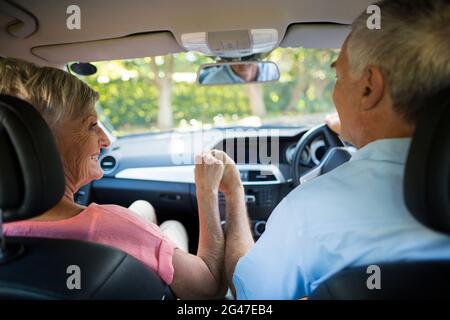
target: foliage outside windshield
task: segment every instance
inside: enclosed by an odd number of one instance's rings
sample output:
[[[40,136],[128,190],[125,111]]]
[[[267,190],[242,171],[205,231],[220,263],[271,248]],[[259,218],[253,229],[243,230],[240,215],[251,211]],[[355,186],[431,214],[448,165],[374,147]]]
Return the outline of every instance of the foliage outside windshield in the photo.
[[[97,62],[98,72],[94,75],[82,78],[101,95],[98,106],[100,117],[116,136],[175,129],[184,130],[215,127],[275,125],[310,125],[322,122],[326,114],[334,111],[331,95],[336,75],[329,65],[337,58],[338,50],[278,48],[266,58],[277,63],[282,74],[278,82],[258,84],[210,86],[201,86],[196,83],[196,74],[200,65],[213,62],[210,58],[190,52],[150,58]]]

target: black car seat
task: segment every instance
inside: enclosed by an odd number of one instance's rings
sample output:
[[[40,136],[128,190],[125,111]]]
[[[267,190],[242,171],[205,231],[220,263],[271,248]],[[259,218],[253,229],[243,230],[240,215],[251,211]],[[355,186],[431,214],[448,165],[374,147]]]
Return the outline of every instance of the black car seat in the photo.
[[[40,215],[57,204],[64,193],[64,177],[62,165],[52,133],[40,114],[30,104],[15,97],[0,95],[0,299],[161,299],[174,298],[168,286],[154,273],[134,258],[119,250],[98,244],[81,241],[20,237],[3,237],[1,223],[27,219]],[[79,280],[72,282],[69,278],[77,273]]]
[[[436,231],[450,235],[450,87],[445,89],[423,101],[423,110],[411,144],[405,169],[404,184],[404,196],[407,207],[413,216],[424,225]],[[386,264],[380,263],[381,279],[381,290],[368,289],[367,282],[369,275],[366,266],[345,269],[319,285],[312,295],[311,299],[409,299],[450,298],[450,257],[439,261],[401,262]]]

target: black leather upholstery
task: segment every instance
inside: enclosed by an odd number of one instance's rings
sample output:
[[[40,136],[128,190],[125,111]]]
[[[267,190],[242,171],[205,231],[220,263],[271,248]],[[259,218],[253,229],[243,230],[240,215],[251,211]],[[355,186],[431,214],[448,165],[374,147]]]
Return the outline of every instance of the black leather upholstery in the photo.
[[[174,298],[168,286],[164,284],[158,276],[134,258],[119,250],[97,244],[73,240],[3,237],[0,233],[0,299],[165,299]],[[62,165],[52,133],[38,112],[28,103],[12,97],[0,96],[0,213],[5,221],[11,221],[30,218],[42,214],[60,201],[64,191],[64,175]],[[77,265],[80,269],[81,288],[70,290],[66,282],[72,274],[66,272],[71,265]]]
[[[0,95],[0,206],[3,210],[3,218],[4,222],[31,218],[46,211],[55,205],[62,197],[64,190],[64,177],[62,165],[52,133],[45,122],[33,106],[22,100],[13,97]]]
[[[326,157],[324,163],[323,162],[322,174],[325,174],[333,170],[343,164],[349,161],[352,155],[347,149],[340,147],[335,148],[331,149],[327,152],[332,153],[329,157]]]
[[[412,142],[406,167],[404,183],[405,195],[405,200],[409,210],[420,222],[437,231],[450,233],[450,88],[446,88],[427,101],[417,127],[416,133]]]
[[[334,299],[341,299],[345,300],[354,299],[366,300],[383,299],[441,299],[450,297],[450,261],[443,261],[439,262],[414,262],[389,264],[379,264],[381,272],[380,282],[381,286],[380,290],[369,290],[367,286],[367,281],[370,275],[367,272],[367,266],[347,269],[321,284],[314,292],[310,298],[315,300]]]
[[[447,88],[423,101],[421,116],[411,144],[405,169],[404,186],[404,195],[407,206],[411,213],[422,223],[428,227],[440,232],[450,234],[450,88]],[[348,268],[338,273],[322,283],[318,287],[312,294],[311,299],[413,299],[450,298],[450,257],[446,260],[438,261],[402,262],[386,264],[378,263],[381,273],[381,290],[368,290],[367,281],[370,275],[367,271],[367,266]]]
[[[97,244],[71,240],[63,240],[28,238],[8,238],[8,244],[20,243],[24,245],[26,251],[21,257],[6,264],[0,266],[0,299],[156,299],[171,298],[171,294],[168,288],[157,275],[150,271],[136,259],[118,250]],[[70,290],[67,285],[67,280],[72,273],[67,273],[68,267],[74,264],[80,268],[81,289]]]

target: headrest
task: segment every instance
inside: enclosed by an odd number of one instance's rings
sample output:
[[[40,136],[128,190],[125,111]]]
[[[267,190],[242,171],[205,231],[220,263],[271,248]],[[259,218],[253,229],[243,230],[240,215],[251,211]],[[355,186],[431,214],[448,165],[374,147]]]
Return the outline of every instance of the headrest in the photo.
[[[404,192],[406,204],[411,213],[423,224],[437,231],[450,233],[450,86],[424,101],[421,115],[412,141],[407,161],[404,182]]]
[[[31,218],[41,214],[55,206],[60,200],[64,192],[65,184],[63,168],[54,138],[47,124],[35,108],[28,103],[15,97],[0,95],[0,208],[3,212],[2,217],[5,222]]]

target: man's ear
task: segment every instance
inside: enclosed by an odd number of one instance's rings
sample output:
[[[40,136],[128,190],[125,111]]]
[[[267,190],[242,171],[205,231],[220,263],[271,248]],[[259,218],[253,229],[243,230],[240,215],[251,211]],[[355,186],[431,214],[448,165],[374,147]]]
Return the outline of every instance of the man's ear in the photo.
[[[365,70],[363,74],[363,83],[364,87],[361,99],[361,109],[364,111],[368,111],[373,109],[377,107],[382,99],[384,94],[384,78],[379,68],[372,66],[368,66]]]

